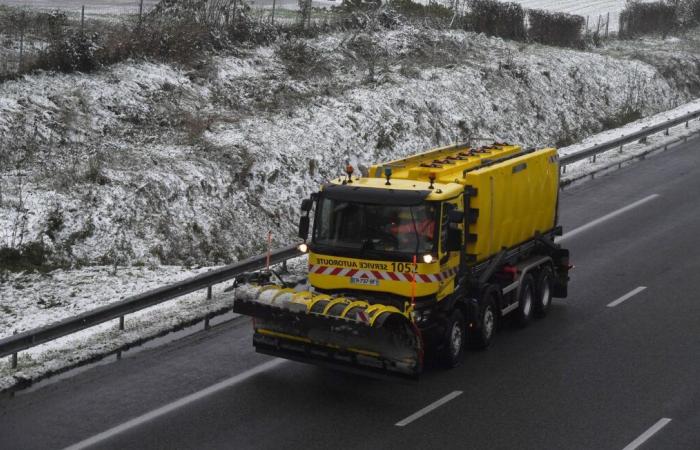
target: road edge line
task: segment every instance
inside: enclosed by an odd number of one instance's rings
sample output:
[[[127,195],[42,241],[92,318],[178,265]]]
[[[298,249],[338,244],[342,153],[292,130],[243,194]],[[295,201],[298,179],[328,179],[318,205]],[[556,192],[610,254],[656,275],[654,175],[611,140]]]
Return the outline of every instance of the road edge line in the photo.
[[[99,443],[123,432],[160,417],[173,411],[224,389],[231,387],[244,381],[256,375],[278,366],[287,360],[275,358],[232,377],[219,382],[206,388],[191,394],[127,421],[98,434],[67,447],[63,450],[79,450],[84,449]]]

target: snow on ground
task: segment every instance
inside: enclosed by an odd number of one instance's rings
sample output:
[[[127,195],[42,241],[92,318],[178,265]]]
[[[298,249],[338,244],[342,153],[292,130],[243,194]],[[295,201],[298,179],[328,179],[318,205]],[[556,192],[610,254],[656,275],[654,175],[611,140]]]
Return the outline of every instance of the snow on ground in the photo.
[[[68,271],[59,269],[46,274],[30,273],[10,273],[0,286],[0,297],[3,301],[0,305],[0,339],[7,337],[16,332],[21,332],[53,323],[148,290],[154,289],[207,271],[212,268],[188,269],[179,266],[139,267],[119,268],[115,271],[113,267],[95,266],[81,269]]]
[[[267,229],[272,229],[276,244],[286,243],[296,230],[298,200],[341,171],[348,159],[359,167],[472,137],[484,137],[531,145],[574,142],[600,130],[629,108],[644,116],[671,108],[690,99],[689,88],[671,84],[678,73],[660,73],[655,67],[632,59],[508,42],[472,33],[407,28],[355,41],[348,34],[335,34],[303,42],[312,66],[297,67],[281,57],[278,47],[262,47],[240,57],[219,56],[197,71],[187,71],[163,64],[125,62],[92,76],[43,74],[0,84],[0,137],[12,135],[30,147],[38,142],[45,150],[33,153],[38,163],[22,170],[0,172],[5,201],[0,206],[0,243],[13,245],[12,229],[26,229],[25,241],[41,241],[64,261],[85,265],[121,263],[213,265],[260,252]],[[364,45],[385,58],[360,57]],[[21,210],[17,207],[20,180],[23,184]],[[374,82],[367,80],[371,63],[375,66]]]

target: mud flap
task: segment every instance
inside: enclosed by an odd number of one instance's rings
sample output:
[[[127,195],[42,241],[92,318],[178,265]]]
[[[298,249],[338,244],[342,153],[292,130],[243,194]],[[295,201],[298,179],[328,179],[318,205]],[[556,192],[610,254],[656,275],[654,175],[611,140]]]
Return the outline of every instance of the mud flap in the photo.
[[[568,294],[568,285],[569,277],[568,273],[571,267],[569,260],[569,249],[557,249],[554,254],[553,257],[555,265],[555,274],[552,293],[552,296],[556,298],[566,298]]]
[[[258,352],[367,375],[409,378],[417,378],[422,369],[422,342],[408,316],[394,307],[383,305],[371,305],[358,299],[339,298],[278,288],[267,287],[258,289],[256,293],[248,291],[236,296],[233,310],[237,313],[255,318],[254,325],[255,332],[253,342]]]

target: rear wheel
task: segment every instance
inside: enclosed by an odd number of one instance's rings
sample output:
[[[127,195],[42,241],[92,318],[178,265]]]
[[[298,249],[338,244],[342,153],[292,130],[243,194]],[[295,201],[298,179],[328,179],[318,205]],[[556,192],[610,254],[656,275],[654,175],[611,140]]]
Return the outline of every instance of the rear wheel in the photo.
[[[536,282],[534,309],[534,314],[538,317],[544,317],[547,313],[551,305],[552,299],[553,273],[550,266],[544,266],[540,271],[537,277]]]
[[[475,325],[470,331],[470,345],[472,348],[481,349],[487,348],[490,344],[496,329],[497,313],[496,305],[498,296],[495,288],[487,288],[482,295],[482,303],[479,309],[479,316]]]
[[[464,347],[465,325],[464,316],[460,310],[455,309],[450,316],[447,321],[446,333],[440,355],[440,361],[442,365],[448,368],[458,367],[462,360]]]
[[[531,274],[526,274],[522,279],[519,291],[518,302],[518,307],[516,311],[516,322],[518,326],[523,327],[527,326],[531,319],[533,314],[534,304],[534,280]]]

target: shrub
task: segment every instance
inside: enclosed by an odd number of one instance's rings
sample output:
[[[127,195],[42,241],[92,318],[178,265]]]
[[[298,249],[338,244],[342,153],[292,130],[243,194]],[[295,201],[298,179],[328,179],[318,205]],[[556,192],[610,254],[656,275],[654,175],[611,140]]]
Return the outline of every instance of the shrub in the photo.
[[[5,270],[13,272],[44,270],[50,270],[51,268],[48,261],[51,254],[50,250],[45,247],[42,242],[31,242],[22,245],[18,248],[6,247],[0,247],[0,270]]]
[[[670,0],[676,7],[676,19],[680,26],[685,27],[692,27],[700,24],[700,0]]]
[[[427,19],[433,26],[442,27],[449,26],[452,22],[455,15],[454,11],[450,8],[444,5],[435,2],[431,2],[426,5],[409,0],[392,0],[387,3],[388,8],[401,16],[414,21],[418,20],[424,23]]]
[[[294,39],[288,39],[281,43],[276,49],[276,54],[283,62],[288,73],[294,77],[298,77],[315,75],[320,76],[330,75],[332,71],[328,61],[321,52],[309,45],[304,40]]]
[[[619,32],[621,37],[631,37],[644,34],[652,34],[659,33],[665,36],[677,26],[676,16],[677,8],[675,4],[667,3],[660,1],[649,3],[643,3],[638,0],[628,0],[625,8],[620,15],[620,30]]]
[[[524,40],[526,36],[525,23],[525,13],[523,8],[519,3],[502,2],[491,0],[468,0],[469,12],[465,25],[467,29],[478,32],[513,40]]]
[[[585,20],[582,16],[539,10],[528,10],[529,25],[528,36],[533,41],[548,45],[577,48],[582,46],[583,42],[583,31],[585,24]]]
[[[47,48],[39,55],[30,68],[31,69],[42,69],[55,70],[63,72],[72,72],[76,71],[85,72],[89,72],[94,70],[100,66],[98,58],[98,53],[100,46],[98,42],[99,36],[95,33],[88,34],[75,31],[67,31],[69,32],[56,34],[51,40]]]

